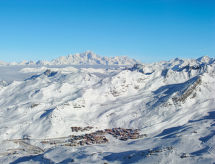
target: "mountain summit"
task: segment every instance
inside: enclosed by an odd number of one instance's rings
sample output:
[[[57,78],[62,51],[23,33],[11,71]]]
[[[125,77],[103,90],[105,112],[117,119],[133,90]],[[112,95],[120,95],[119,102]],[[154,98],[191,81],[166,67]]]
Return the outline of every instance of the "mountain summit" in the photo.
[[[87,51],[83,53],[78,53],[74,55],[63,56],[58,58],[51,61],[50,64],[55,65],[71,65],[69,64],[76,65],[113,65],[132,65],[139,62],[134,59],[130,59],[130,58],[124,56],[110,57],[102,57],[98,55],[91,51]]]
[[[141,62],[138,61],[134,59],[129,58],[125,56],[107,57],[103,57],[98,55],[91,51],[87,51],[82,53],[77,53],[73,55],[71,54],[67,56],[62,56],[52,60],[53,61],[46,61],[40,60],[36,62],[32,61],[24,61],[17,63],[18,62],[9,63],[1,62],[0,60],[0,65],[40,65],[38,66],[45,65],[43,66],[48,65],[133,65]]]

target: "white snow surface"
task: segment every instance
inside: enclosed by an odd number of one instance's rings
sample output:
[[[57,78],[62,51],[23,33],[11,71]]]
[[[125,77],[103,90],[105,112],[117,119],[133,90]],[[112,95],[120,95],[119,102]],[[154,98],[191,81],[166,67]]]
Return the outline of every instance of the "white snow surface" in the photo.
[[[190,60],[176,59],[149,64],[136,64],[132,66],[109,66],[99,60],[101,65],[90,61],[93,65],[67,65],[67,61],[79,61],[74,64],[87,64],[84,62],[92,57],[85,59],[86,55],[63,57],[53,61],[51,65],[1,65],[0,80],[0,163],[106,163],[169,163],[173,164],[180,163],[215,163],[215,62],[214,58],[204,57]],[[109,142],[105,144],[72,147],[68,146],[45,146],[39,142],[43,139],[65,137],[79,133],[71,132],[71,126],[93,126],[92,131],[118,127],[140,129],[141,134],[147,134],[145,138],[123,141],[118,140],[109,136]],[[27,143],[17,140],[27,138]],[[115,60],[109,65],[114,65],[114,61],[120,58],[112,58]],[[126,62],[119,65],[131,65]]]

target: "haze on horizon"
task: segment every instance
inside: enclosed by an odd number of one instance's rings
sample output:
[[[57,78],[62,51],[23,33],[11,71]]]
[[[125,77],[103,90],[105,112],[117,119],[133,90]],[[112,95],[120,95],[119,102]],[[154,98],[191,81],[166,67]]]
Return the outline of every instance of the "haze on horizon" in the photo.
[[[2,0],[0,3],[0,60],[8,62],[27,60],[49,60],[70,54],[80,53],[90,49],[97,54],[103,56],[127,56],[145,62],[152,62],[162,60],[167,60],[178,57],[181,58],[196,58],[207,55],[211,57],[215,57],[215,1],[203,0],[198,1],[190,0],[176,0],[172,1],[164,0],[155,0],[151,1],[139,0],[95,0],[91,1],[83,0],[75,0],[71,1],[67,0],[49,0],[45,1],[39,0],[18,0],[10,1]]]

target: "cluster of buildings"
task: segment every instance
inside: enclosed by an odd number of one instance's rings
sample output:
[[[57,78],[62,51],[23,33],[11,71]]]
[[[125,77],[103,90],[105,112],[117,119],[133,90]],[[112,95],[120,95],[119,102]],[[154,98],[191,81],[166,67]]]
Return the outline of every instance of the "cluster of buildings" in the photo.
[[[131,129],[117,128],[114,128],[110,129],[105,129],[104,132],[111,135],[120,140],[124,140],[125,141],[129,139],[137,139],[142,137],[145,135],[140,135],[139,130],[137,129]]]
[[[72,132],[79,132],[88,131],[94,127],[88,126],[84,127],[71,127]]]
[[[106,137],[106,135],[111,135],[117,139],[125,141],[129,139],[136,139],[144,137],[146,137],[146,134],[142,135],[140,134],[138,129],[131,129],[117,128],[114,128],[110,129],[98,130],[96,131],[91,133],[80,135],[72,135],[62,140],[62,138],[57,140],[46,140],[44,143],[44,141],[41,143],[60,145],[58,144],[65,146],[79,146],[97,144],[103,144],[109,142],[109,141]],[[71,128],[73,132],[77,132],[81,131],[81,132],[92,129],[94,127],[87,126],[89,127],[71,127]]]
[[[71,143],[70,144],[69,146],[79,146],[79,145],[81,146],[86,145],[99,144],[103,144],[108,142],[108,139],[103,135],[96,135],[92,133],[88,134],[87,134],[76,136],[71,136],[71,138],[67,141]]]

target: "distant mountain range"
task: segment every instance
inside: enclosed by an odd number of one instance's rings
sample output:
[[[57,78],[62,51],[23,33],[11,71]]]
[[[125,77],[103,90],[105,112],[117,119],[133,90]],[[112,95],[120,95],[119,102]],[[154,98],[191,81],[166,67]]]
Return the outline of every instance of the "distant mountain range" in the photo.
[[[139,64],[134,60],[120,57],[110,58],[102,58],[90,52],[73,55],[61,57],[48,63],[40,63],[24,62],[19,66],[8,65],[0,67],[0,146],[0,163],[69,163],[75,161],[75,163],[148,163],[175,164],[187,163],[191,164],[215,163],[215,94],[215,59],[206,56],[196,59],[182,59],[176,58],[169,61],[163,61],[150,64]],[[134,64],[127,66],[112,66],[104,67],[96,64]],[[92,64],[87,67],[83,64]],[[65,65],[73,63],[77,65]]]
[[[132,65],[140,62],[134,59],[129,58],[125,56],[107,57],[102,57],[90,51],[87,51],[83,53],[78,53],[73,55],[63,56],[60,57],[51,61],[44,61],[40,60],[35,62],[33,61],[23,61],[18,63],[16,62],[10,63],[0,62],[0,65]]]

